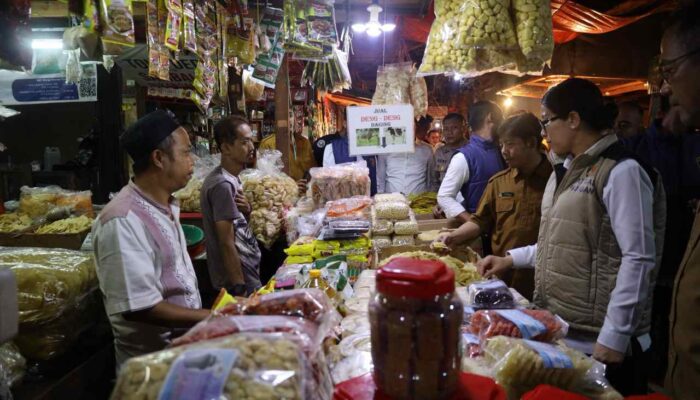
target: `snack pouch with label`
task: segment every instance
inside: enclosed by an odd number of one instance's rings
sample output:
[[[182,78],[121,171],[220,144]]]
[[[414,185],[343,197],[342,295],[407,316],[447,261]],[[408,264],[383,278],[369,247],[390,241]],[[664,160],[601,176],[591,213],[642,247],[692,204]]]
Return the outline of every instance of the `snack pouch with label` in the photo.
[[[298,399],[323,398],[330,395],[332,387],[327,373],[321,387],[316,383],[320,376],[314,369],[314,363],[303,350],[303,344],[296,335],[284,333],[242,333],[165,350],[130,359],[122,366],[111,399],[116,400],[137,398],[149,400],[183,398],[210,398],[235,400],[252,399]]]

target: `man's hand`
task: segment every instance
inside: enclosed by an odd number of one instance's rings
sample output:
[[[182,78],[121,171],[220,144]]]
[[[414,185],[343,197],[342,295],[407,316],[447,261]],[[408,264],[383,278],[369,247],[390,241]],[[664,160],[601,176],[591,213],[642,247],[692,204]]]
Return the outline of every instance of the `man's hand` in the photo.
[[[446,218],[446,217],[443,210],[439,205],[435,205],[433,208],[433,217],[436,219],[442,219]]]
[[[477,263],[477,267],[478,271],[484,278],[488,278],[506,271],[513,266],[513,260],[511,256],[502,257],[492,256],[491,255],[484,258]]]
[[[440,242],[444,243],[449,248],[454,241],[454,239],[451,232],[441,232],[435,242]]]
[[[248,217],[250,214],[252,210],[250,205],[246,197],[241,193],[237,192],[235,195],[235,202],[238,209],[244,216]]]
[[[297,184],[299,197],[303,197],[307,192],[307,180],[303,179],[297,181]]]
[[[601,344],[596,342],[594,347],[593,358],[607,365],[614,364],[621,364],[624,360],[625,354],[614,350],[607,347]]]

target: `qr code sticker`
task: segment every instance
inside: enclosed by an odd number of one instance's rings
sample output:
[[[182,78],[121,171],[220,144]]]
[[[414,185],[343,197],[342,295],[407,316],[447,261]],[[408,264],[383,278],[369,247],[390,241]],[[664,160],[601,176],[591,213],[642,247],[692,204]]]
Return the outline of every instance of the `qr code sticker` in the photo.
[[[93,78],[81,78],[79,84],[79,98],[96,97],[97,95],[97,89],[96,80]]]

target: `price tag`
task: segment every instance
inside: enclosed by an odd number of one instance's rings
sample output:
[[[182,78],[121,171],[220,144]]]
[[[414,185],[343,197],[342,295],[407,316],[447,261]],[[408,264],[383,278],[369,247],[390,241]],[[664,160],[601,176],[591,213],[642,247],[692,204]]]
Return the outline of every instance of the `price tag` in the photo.
[[[573,363],[571,359],[555,346],[550,344],[528,340],[524,340],[527,346],[537,352],[542,359],[546,368],[565,369],[569,369],[573,368]]]
[[[519,310],[495,310],[499,315],[516,325],[520,331],[524,339],[530,339],[546,332],[546,327],[541,322]]]
[[[237,350],[229,349],[192,349],[184,352],[175,360],[170,369],[159,395],[158,400],[180,400],[193,399],[214,400],[222,398],[223,389],[228,379],[229,374],[237,359],[239,354]]]

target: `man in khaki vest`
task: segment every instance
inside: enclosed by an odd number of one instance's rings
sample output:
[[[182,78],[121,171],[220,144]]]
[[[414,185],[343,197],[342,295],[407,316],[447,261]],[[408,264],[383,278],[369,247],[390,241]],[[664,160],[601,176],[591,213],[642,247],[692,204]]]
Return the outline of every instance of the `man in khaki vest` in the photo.
[[[670,318],[669,362],[666,380],[666,387],[677,399],[700,399],[700,315],[698,311],[700,307],[700,212],[696,212],[696,216],[687,249],[676,276]],[[665,82],[661,92],[670,96],[672,111],[677,112],[683,125],[700,130],[700,53],[700,5],[695,5],[679,10],[662,40],[659,70]]]
[[[658,174],[626,150],[610,130],[616,115],[616,107],[604,103],[601,92],[594,83],[583,79],[571,78],[550,89],[542,100],[542,124],[546,139],[555,155],[567,157],[562,169],[557,166],[546,187],[542,202],[542,214],[537,245],[511,250],[506,257],[487,257],[477,266],[486,277],[511,268],[535,268],[535,304],[556,313],[570,324],[567,343],[606,364],[606,376],[615,389],[625,395],[646,393],[652,290],[660,261],[665,221],[665,198]]]

